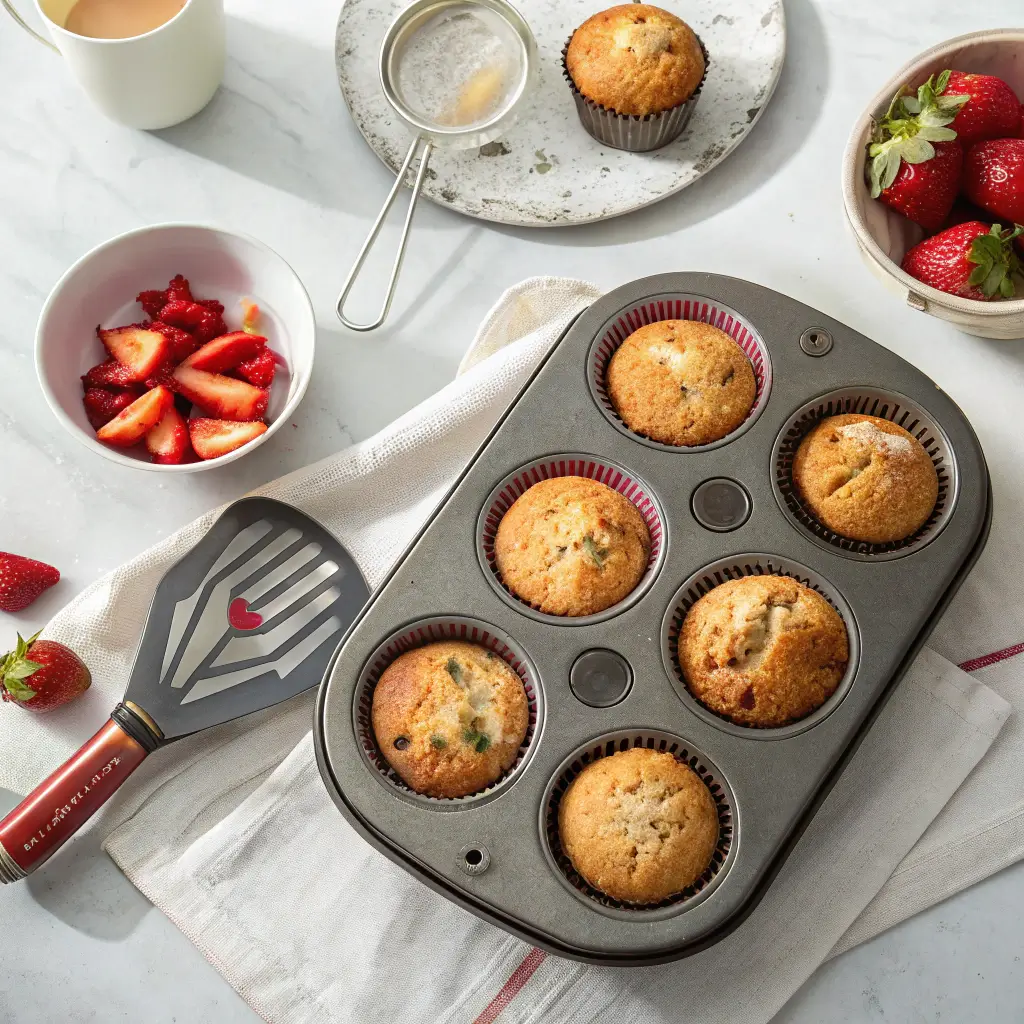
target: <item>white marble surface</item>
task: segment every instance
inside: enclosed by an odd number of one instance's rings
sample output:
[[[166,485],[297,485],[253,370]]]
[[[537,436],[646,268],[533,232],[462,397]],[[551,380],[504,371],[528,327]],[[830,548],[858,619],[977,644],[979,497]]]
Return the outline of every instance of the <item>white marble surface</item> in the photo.
[[[344,333],[332,313],[336,290],[390,181],[349,120],[335,82],[332,49],[338,0],[229,0],[229,65],[224,87],[204,114],[176,129],[142,135],[104,122],[75,91],[60,62],[7,22],[0,23],[0,180],[4,185],[0,229],[0,545],[60,566],[64,581],[27,611],[0,622],[4,636],[35,628],[79,589],[214,504],[372,433],[449,380],[479,318],[505,286],[531,274],[577,274],[609,288],[636,276],[673,269],[702,269],[744,276],[823,309],[924,367],[964,407],[985,443],[1012,452],[1004,410],[1024,383],[1024,345],[974,340],[906,308],[876,284],[854,251],[840,210],[839,159],[848,128],[877,87],[903,61],[932,43],[971,30],[1020,22],[1019,0],[992,0],[982,5],[935,4],[897,22],[884,0],[786,0],[790,37],[788,62],[773,104],[737,153],[689,190],[636,216],[581,228],[538,230],[488,227],[426,204],[422,207],[390,325],[369,338]],[[49,414],[35,381],[32,359],[33,325],[47,291],[72,259],[113,234],[151,221],[210,219],[260,236],[295,265],[314,299],[320,326],[316,376],[294,424],[250,456],[221,470],[169,480],[115,466],[80,447]],[[137,894],[87,835],[29,883],[0,888],[0,1020],[7,1022],[253,1022],[258,1020],[180,933]],[[933,1021],[980,1022],[1024,1020],[1024,972],[1019,924],[1024,912],[1024,867],[1018,865],[827,965],[798,993],[778,1018],[785,1022]],[[998,369],[1000,394],[977,385],[978,360]],[[383,259],[371,264],[371,284],[382,285]],[[995,462],[993,474],[1020,472],[1017,464]],[[0,812],[15,802],[14,794],[2,794]]]

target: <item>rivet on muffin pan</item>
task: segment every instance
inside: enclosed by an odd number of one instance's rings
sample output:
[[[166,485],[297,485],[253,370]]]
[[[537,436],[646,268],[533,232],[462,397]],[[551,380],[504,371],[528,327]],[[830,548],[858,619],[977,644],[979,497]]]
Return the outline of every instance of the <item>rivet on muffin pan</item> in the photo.
[[[666,520],[652,489],[634,474],[610,460],[583,453],[567,453],[548,456],[519,467],[498,483],[484,503],[477,520],[476,541],[478,561],[492,589],[515,610],[539,621],[565,626],[588,625],[611,618],[636,603],[653,583],[661,567],[667,547]],[[498,528],[502,518],[515,501],[536,482],[564,476],[581,476],[606,484],[629,499],[640,512],[649,530],[651,546],[647,569],[635,589],[619,602],[598,613],[582,616],[555,615],[542,612],[513,595],[502,583],[496,568],[494,546]]]
[[[766,740],[786,739],[812,728],[827,717],[837,708],[851,688],[858,669],[860,650],[859,630],[851,607],[836,588],[815,571],[790,559],[764,553],[747,553],[722,558],[705,566],[686,580],[672,597],[662,623],[661,634],[662,661],[669,679],[678,696],[698,717],[722,730],[744,738]],[[815,711],[800,720],[784,726],[762,728],[735,723],[704,705],[689,691],[678,657],[678,640],[687,612],[699,599],[719,585],[729,580],[758,575],[780,575],[792,578],[816,591],[837,611],[846,628],[849,650],[848,666],[833,694]]]
[[[739,833],[735,797],[722,772],[701,752],[683,738],[660,730],[637,728],[609,732],[576,749],[563,761],[550,780],[541,803],[539,824],[545,857],[558,878],[567,889],[593,909],[607,916],[628,920],[651,920],[674,916],[690,909],[707,899],[723,880],[735,858],[739,840]],[[715,803],[719,821],[719,840],[708,868],[691,887],[657,904],[637,905],[617,900],[591,887],[578,873],[561,847],[558,826],[558,808],[562,797],[572,782],[586,766],[601,758],[639,746],[670,753],[689,766],[706,785]]]
[[[766,406],[772,386],[772,364],[766,344],[752,322],[740,312],[705,296],[688,293],[662,293],[621,308],[601,326],[588,350],[586,371],[589,388],[594,401],[609,423],[621,434],[647,446],[663,451],[678,453],[704,452],[718,448],[735,440],[752,427]],[[756,382],[756,394],[750,413],[742,424],[725,437],[705,445],[678,446],[661,443],[630,430],[618,415],[606,387],[606,371],[614,353],[625,340],[642,326],[671,319],[689,320],[706,323],[721,330],[733,338],[750,360]]]
[[[353,722],[357,743],[365,763],[375,778],[400,798],[437,810],[455,810],[478,805],[493,799],[515,782],[530,760],[543,726],[544,714],[544,696],[537,670],[523,648],[503,631],[483,621],[462,616],[437,616],[412,623],[388,637],[373,653],[363,668],[355,690],[353,706]],[[457,798],[433,797],[414,792],[396,773],[378,748],[371,721],[373,690],[382,673],[399,655],[428,643],[447,640],[457,640],[480,644],[503,659],[522,680],[529,706],[529,722],[526,735],[513,765],[496,782],[477,793]]]
[[[865,386],[841,389],[824,394],[797,409],[782,427],[772,449],[773,490],[782,509],[790,515],[794,526],[821,547],[853,559],[873,561],[903,557],[919,550],[936,538],[950,519],[959,491],[959,477],[955,455],[948,437],[936,421],[919,405],[902,394]],[[904,540],[883,544],[873,544],[852,540],[835,533],[818,521],[803,504],[792,479],[793,461],[802,439],[821,419],[847,413],[870,415],[888,420],[904,428],[920,442],[931,459],[938,478],[938,496],[932,514],[917,532]]]
[[[464,846],[459,852],[458,861],[460,869],[467,875],[475,876],[484,873],[490,865],[490,854],[486,847],[479,844]]]
[[[833,336],[827,329],[819,327],[807,328],[800,336],[799,343],[805,354],[816,357],[824,356],[832,349],[834,342]]]

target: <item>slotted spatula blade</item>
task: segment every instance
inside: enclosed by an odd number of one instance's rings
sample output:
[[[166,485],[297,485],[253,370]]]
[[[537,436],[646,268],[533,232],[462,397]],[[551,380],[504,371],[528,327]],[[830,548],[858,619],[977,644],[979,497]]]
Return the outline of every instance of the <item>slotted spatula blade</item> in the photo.
[[[165,742],[274,705],[319,684],[343,635],[368,598],[369,591],[356,564],[341,544],[321,526],[294,507],[268,498],[251,497],[231,504],[196,546],[167,572],[157,587],[125,696],[102,729],[0,822],[0,881],[15,881],[38,867],[96,811],[149,753]]]

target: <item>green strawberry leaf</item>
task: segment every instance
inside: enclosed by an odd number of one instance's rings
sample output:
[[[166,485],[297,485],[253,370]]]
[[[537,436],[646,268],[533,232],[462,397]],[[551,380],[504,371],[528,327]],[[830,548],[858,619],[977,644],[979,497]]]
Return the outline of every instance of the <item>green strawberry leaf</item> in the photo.
[[[927,140],[931,142],[946,141],[953,141],[956,137],[956,132],[947,127],[926,125],[921,127],[916,138]]]
[[[14,700],[22,702],[26,702],[35,697],[37,692],[24,684],[20,680],[5,678],[4,683],[4,687]]]
[[[900,156],[909,164],[917,164],[925,162],[933,158],[935,154],[934,147],[925,139],[918,135],[903,141],[899,147]]]
[[[1005,230],[997,223],[992,225],[988,234],[981,235],[974,239],[965,258],[975,266],[968,278],[968,284],[979,288],[987,299],[998,295],[1003,298],[1012,298],[1016,292],[1014,277],[1020,273],[1021,265],[1013,246],[1013,240],[1024,232],[1024,227],[1017,225]]]
[[[44,667],[41,663],[33,661],[29,658],[29,650],[40,634],[40,630],[26,641],[18,633],[15,651],[5,654],[0,661],[0,685],[15,700],[25,702],[35,697],[37,692],[25,684],[25,680]]]
[[[951,69],[946,69],[940,73],[935,83],[935,93],[939,95],[943,94],[948,84],[951,73]]]

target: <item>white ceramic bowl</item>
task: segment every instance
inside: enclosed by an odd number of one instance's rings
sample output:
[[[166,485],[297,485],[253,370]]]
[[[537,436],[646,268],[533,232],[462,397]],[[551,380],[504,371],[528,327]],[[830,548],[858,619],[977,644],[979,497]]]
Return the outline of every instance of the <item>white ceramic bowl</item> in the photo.
[[[36,368],[43,393],[56,417],[79,441],[106,458],[126,466],[162,473],[185,473],[205,470],[237,460],[266,441],[292,414],[308,386],[314,358],[316,327],[312,304],[298,276],[279,254],[254,238],[210,226],[171,223],[137,229],[111,239],[85,254],[62,276],[46,300],[37,327],[35,343]],[[283,356],[288,366],[277,368],[266,416],[269,429],[253,441],[219,458],[176,465],[150,463],[144,449],[118,449],[98,441],[83,409],[81,375],[107,356],[95,333],[95,326],[114,327],[146,319],[134,296],[142,290],[162,288],[177,273],[186,276],[196,297],[220,299],[229,328],[239,329],[242,315],[241,298],[249,298],[259,304],[262,316],[260,326],[271,347]]]
[[[931,75],[947,68],[995,75],[1005,80],[1024,100],[1024,29],[1005,29],[966,34],[931,48],[904,66],[881,90],[855,125],[843,157],[842,182],[845,210],[863,257],[880,279],[905,298],[911,307],[951,322],[970,334],[999,339],[1024,338],[1024,299],[986,302],[952,296],[919,282],[899,267],[906,252],[926,235],[922,228],[883,204],[871,199],[863,173],[872,118],[884,115],[893,94],[903,83],[914,89]]]

